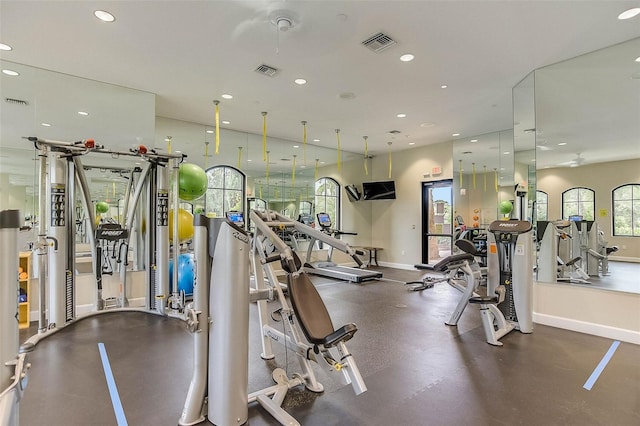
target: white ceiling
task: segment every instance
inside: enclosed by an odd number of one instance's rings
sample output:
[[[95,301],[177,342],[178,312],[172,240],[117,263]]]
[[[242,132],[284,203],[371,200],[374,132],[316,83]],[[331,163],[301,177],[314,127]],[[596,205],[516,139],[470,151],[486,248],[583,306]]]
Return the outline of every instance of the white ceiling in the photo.
[[[513,128],[512,88],[532,70],[640,36],[640,17],[621,22],[616,16],[622,11],[639,5],[638,1],[256,1],[0,1],[0,42],[13,46],[12,52],[0,51],[3,60],[124,86],[156,94],[156,115],[207,125],[213,125],[213,99],[220,99],[221,119],[232,122],[227,128],[259,134],[263,131],[261,112],[266,110],[269,136],[299,142],[302,137],[301,120],[308,121],[308,139],[320,138],[319,146],[336,147],[335,129],[340,129],[342,149],[361,153],[365,134],[372,154],[386,152],[389,141],[398,150],[450,140],[455,132],[465,137]],[[398,44],[375,54],[360,43],[380,31],[396,40]],[[296,24],[287,32],[278,32],[270,20],[277,10],[288,10]],[[107,10],[116,16],[116,22],[107,25],[92,16],[95,9]],[[274,78],[253,71],[262,63],[280,69]],[[130,135],[112,150],[130,147],[136,136]],[[398,59],[404,52],[416,55],[415,61],[404,63]],[[309,81],[304,87],[293,83],[299,76]],[[221,99],[223,92],[233,94],[233,100]],[[342,99],[340,94],[353,93],[354,99]],[[127,104],[114,106],[126,114]],[[396,118],[397,113],[407,113],[407,118]],[[399,129],[399,136],[387,133]]]

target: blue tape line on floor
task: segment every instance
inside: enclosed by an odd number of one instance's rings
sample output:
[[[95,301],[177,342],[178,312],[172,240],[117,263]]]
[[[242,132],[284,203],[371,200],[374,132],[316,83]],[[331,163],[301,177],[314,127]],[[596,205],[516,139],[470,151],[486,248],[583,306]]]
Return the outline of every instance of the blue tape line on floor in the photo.
[[[128,426],[128,425],[120,399],[117,389],[104,344],[98,342],[98,346],[102,362],[109,391],[117,421],[117,426]]]
[[[583,387],[584,389],[591,390],[593,386],[608,363],[614,354],[620,343],[619,341],[614,341],[609,349],[593,372],[586,382]]]

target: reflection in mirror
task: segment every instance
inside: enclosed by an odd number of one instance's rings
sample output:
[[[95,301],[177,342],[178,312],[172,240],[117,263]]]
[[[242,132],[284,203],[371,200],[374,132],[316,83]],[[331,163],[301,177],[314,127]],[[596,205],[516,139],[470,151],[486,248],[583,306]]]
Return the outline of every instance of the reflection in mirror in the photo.
[[[640,291],[633,277],[640,273],[640,239],[640,220],[640,205],[637,201],[640,197],[630,192],[628,198],[618,199],[616,189],[640,182],[640,72],[636,58],[640,49],[640,38],[629,41],[540,69],[535,71],[535,126],[526,125],[535,129],[537,148],[537,172],[539,244],[558,250],[558,259],[549,254],[544,262],[540,258],[538,267],[540,271],[548,270],[543,280],[553,282],[568,282],[610,289],[633,292]],[[546,225],[547,233],[540,232],[541,224]],[[546,210],[539,203],[546,200]],[[559,221],[573,218],[579,221]],[[562,238],[565,234],[573,238]]]
[[[513,184],[514,180],[513,145],[513,133],[510,129],[503,131],[456,139],[453,144],[454,182],[454,216],[460,216],[467,227],[484,229],[493,221],[499,218],[498,206],[501,200],[514,200]]]
[[[513,88],[514,139],[514,186],[517,185],[516,190],[520,195],[515,206],[516,211],[514,217],[532,222],[535,226],[536,200],[536,158],[534,80],[534,73],[531,73]]]

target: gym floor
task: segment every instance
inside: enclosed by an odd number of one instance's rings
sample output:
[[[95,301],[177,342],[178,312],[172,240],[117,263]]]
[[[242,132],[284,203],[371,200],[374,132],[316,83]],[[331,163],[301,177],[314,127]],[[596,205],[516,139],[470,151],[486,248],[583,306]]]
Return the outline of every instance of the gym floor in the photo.
[[[409,292],[400,281],[412,281],[424,276],[421,272],[377,268],[393,281],[374,281],[359,285],[323,280],[314,280],[330,312],[336,327],[354,321],[360,329],[348,344],[368,387],[367,393],[355,397],[351,387],[343,385],[335,374],[316,368],[318,379],[326,387],[323,394],[315,394],[299,388],[290,390],[283,406],[303,425],[513,425],[640,425],[640,346],[622,342],[591,390],[582,388],[611,346],[612,340],[538,325],[530,336],[515,331],[502,338],[503,348],[486,344],[477,305],[469,305],[457,328],[444,325],[460,296],[458,291],[444,283],[422,292]],[[138,312],[105,314],[80,321],[40,342],[28,358],[32,365],[25,395],[20,405],[20,424],[24,426],[116,425],[116,420],[97,343],[104,343],[128,425],[177,425],[191,378],[192,362],[192,338],[181,321]],[[283,346],[274,345],[275,361],[262,361],[256,305],[251,305],[249,393],[272,385],[271,370],[277,366],[285,368],[290,376],[298,370],[298,363],[291,351],[286,357]],[[278,425],[257,403],[249,408],[249,425]],[[32,327],[20,334],[24,341],[36,329]]]

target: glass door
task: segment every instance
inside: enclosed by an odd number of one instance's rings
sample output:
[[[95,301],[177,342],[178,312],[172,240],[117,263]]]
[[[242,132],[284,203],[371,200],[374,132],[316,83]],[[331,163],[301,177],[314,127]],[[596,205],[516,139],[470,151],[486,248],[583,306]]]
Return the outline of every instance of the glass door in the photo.
[[[453,184],[452,180],[444,180],[433,182],[424,182],[422,189],[422,263],[429,264],[434,264],[452,254],[453,230],[452,188]]]

